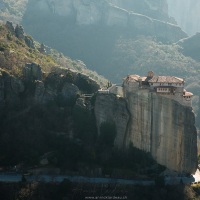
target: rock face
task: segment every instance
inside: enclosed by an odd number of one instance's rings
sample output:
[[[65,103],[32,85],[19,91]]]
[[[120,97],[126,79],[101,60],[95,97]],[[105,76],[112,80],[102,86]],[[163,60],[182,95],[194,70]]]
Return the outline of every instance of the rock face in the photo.
[[[114,143],[120,147],[128,147],[131,142],[136,147],[147,152],[150,152],[153,157],[158,163],[163,165],[170,169],[179,172],[185,172],[194,173],[197,166],[197,135],[195,125],[195,118],[191,108],[190,107],[186,107],[173,100],[150,93],[145,90],[140,90],[133,92],[127,92],[126,97],[126,104],[124,100],[119,100],[118,98],[103,94],[98,95],[95,106],[95,113],[98,127],[100,127],[101,123],[106,120],[113,119],[116,125],[117,131],[117,136]],[[119,111],[115,111],[119,108],[113,105],[121,105]]]
[[[25,65],[24,72],[24,78],[27,80],[42,80],[42,71],[40,65],[39,65],[35,63],[28,63]]]
[[[25,42],[27,45],[29,47],[34,49],[35,47],[34,42],[32,38],[26,35],[24,38]]]
[[[38,11],[42,13],[53,13],[60,16],[64,16],[68,19],[71,19],[75,24],[80,26],[87,25],[98,25],[102,24],[110,26],[115,26],[131,28],[132,29],[140,34],[142,33],[147,35],[151,35],[164,38],[165,40],[172,41],[176,41],[187,36],[178,26],[167,23],[150,18],[142,14],[138,14],[132,11],[128,11],[122,8],[118,7],[113,4],[111,4],[104,0],[100,1],[94,0],[73,0],[47,1],[41,0],[34,3],[30,8],[30,12],[34,12]],[[146,1],[147,9],[152,10],[150,9],[158,10],[158,8],[153,6],[153,2]],[[161,7],[167,7],[162,5]]]
[[[77,86],[71,83],[65,83],[63,86],[63,87],[61,92],[62,98],[63,96],[66,101],[74,98],[75,99],[79,93],[79,90]]]
[[[200,31],[200,26],[199,22],[200,18],[199,14],[200,6],[200,2],[197,0],[189,0],[191,1],[185,0],[175,0],[177,1],[171,0],[167,0],[168,4],[168,11],[170,16],[174,17],[180,27],[190,35],[192,35]]]
[[[126,138],[126,132],[128,125],[129,119],[130,117],[129,112],[127,109],[126,100],[122,98],[119,98],[114,95],[111,95],[99,94],[97,97],[95,104],[95,111],[96,119],[98,130],[99,130],[102,123],[105,122],[115,123],[117,132],[117,135],[114,143],[119,147],[123,147],[124,143],[124,139]]]
[[[21,25],[17,25],[15,28],[15,34],[17,38],[24,40],[25,38],[24,34],[24,30],[22,26]]]
[[[199,16],[200,2],[197,0],[189,0],[191,1],[185,0],[147,0],[143,1],[135,0],[110,0],[108,1],[118,6],[127,10],[131,10],[135,12],[143,14],[153,18],[173,23],[177,22],[177,23],[187,34],[192,35],[200,31]],[[171,18],[174,17],[175,21]]]
[[[22,94],[22,91],[23,93],[25,88],[23,82],[19,79],[18,79],[4,71],[0,69],[0,109],[4,107],[3,106],[13,106],[19,105],[20,101],[20,94]]]
[[[148,16],[152,18],[162,20],[162,21],[173,22],[172,19],[169,18],[168,13],[168,8],[167,1],[165,0],[147,0],[143,1],[139,0],[107,0],[111,3],[118,6],[119,7],[125,9],[129,11],[134,11],[132,12],[140,13],[144,15]]]
[[[15,30],[12,22],[7,21],[6,24],[7,29],[11,32],[9,33],[15,34]]]
[[[25,82],[31,84],[33,89],[32,93],[30,94],[33,98],[34,102],[37,104],[44,104],[50,102],[57,102],[60,106],[68,104],[74,104],[81,92],[90,93],[94,93],[99,89],[99,85],[96,82],[85,75],[74,72],[70,70],[57,68],[55,72],[48,74],[48,76],[44,77],[40,66],[35,63],[27,63],[24,69],[24,78]]]

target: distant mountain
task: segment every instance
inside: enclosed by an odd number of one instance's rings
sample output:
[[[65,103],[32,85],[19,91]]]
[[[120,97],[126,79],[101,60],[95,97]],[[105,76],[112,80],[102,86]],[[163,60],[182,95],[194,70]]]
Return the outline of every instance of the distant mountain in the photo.
[[[112,5],[105,1],[60,1],[53,4],[48,4],[48,1],[43,1],[41,0],[36,3],[30,0],[27,5],[27,9],[22,22],[26,30],[38,40],[46,43],[52,46],[73,58],[84,60],[89,67],[108,77],[112,77],[112,81],[118,81],[122,78],[120,77],[132,72],[130,64],[136,66],[136,61],[132,59],[124,59],[119,55],[115,55],[121,48],[118,44],[125,40],[134,41],[142,41],[140,40],[136,39],[142,35],[145,37],[150,37],[146,40],[160,41],[165,42],[175,42],[187,36],[178,26],[163,22],[149,17],[139,13],[130,12],[121,8]],[[121,65],[117,67],[113,65],[113,60],[117,59],[119,57]],[[138,9],[142,10],[145,5],[138,3]],[[123,74],[119,74],[120,68],[124,67]],[[142,58],[139,63],[146,62]],[[151,11],[151,7],[147,7],[147,10]],[[112,69],[112,75],[108,72]],[[127,48],[123,45],[125,52]],[[131,56],[135,57],[136,55]]]
[[[186,32],[190,35],[190,36],[195,34],[200,31],[200,22],[199,24],[200,18],[199,12],[200,8],[200,1],[198,0],[167,0],[168,6],[168,10],[169,16],[173,17],[177,22],[178,25]]]
[[[168,5],[166,0],[143,0],[145,1],[137,0],[107,0],[113,4],[125,9],[131,11],[145,15],[155,19],[159,19],[160,20],[165,21],[176,24],[175,20],[168,15]]]
[[[125,9],[134,11],[135,12],[141,13],[150,17],[161,20],[166,21],[177,24],[188,34],[190,35],[190,36],[195,34],[200,31],[199,15],[200,3],[198,0],[142,0],[144,1],[136,0],[109,0],[109,2],[111,2],[116,5]]]

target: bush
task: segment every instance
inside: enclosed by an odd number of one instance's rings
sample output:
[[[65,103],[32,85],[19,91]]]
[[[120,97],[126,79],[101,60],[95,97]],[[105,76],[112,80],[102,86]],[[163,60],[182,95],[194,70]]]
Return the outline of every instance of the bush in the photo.
[[[12,36],[9,32],[7,35],[7,39],[11,41],[12,41]]]

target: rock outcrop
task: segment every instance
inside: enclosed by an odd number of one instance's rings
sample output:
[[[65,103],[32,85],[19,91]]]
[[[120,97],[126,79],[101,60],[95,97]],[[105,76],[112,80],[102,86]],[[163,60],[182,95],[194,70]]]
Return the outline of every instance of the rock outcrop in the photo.
[[[25,39],[24,30],[22,26],[21,25],[17,25],[15,28],[15,34],[17,38],[24,40]]]
[[[200,26],[199,22],[200,18],[199,14],[200,6],[200,2],[197,0],[189,0],[191,1],[185,0],[175,0],[177,1],[171,0],[167,0],[168,6],[168,11],[170,16],[174,17],[180,27],[186,32],[190,35],[192,35],[200,31]]]
[[[0,108],[3,108],[4,105],[8,106],[19,105],[20,101],[20,94],[22,94],[22,91],[23,93],[25,88],[23,82],[19,79],[11,75],[3,70],[0,69]]]
[[[30,9],[30,12],[38,12],[45,13],[47,12],[66,17],[66,19],[70,19],[76,24],[80,26],[87,25],[102,25],[102,24],[110,26],[116,26],[130,28],[139,34],[144,33],[142,34],[154,36],[173,42],[178,40],[187,36],[178,26],[158,20],[162,18],[157,18],[157,20],[150,18],[145,15],[136,13],[138,11],[128,11],[104,0],[100,1],[95,0],[81,0],[53,1],[48,1],[40,0],[36,4],[34,0],[34,3]],[[151,7],[149,2],[146,4]]]
[[[25,41],[26,45],[30,48],[34,48],[33,49],[35,48],[34,42],[31,36],[25,35],[24,30],[22,26],[17,24],[16,27],[14,27],[12,22],[8,21],[6,23],[6,27],[11,34],[16,36],[18,38]]]
[[[8,21],[7,20],[6,25],[7,28],[10,32],[11,33],[14,35],[15,33],[15,29],[12,22]]]
[[[72,83],[68,83],[66,82],[63,86],[61,91],[60,93],[66,102],[67,101],[68,101],[72,99],[76,99],[76,98],[79,93],[80,92],[78,87]]]
[[[111,3],[118,6],[118,7],[131,11],[145,15],[155,19],[158,19],[164,21],[171,22],[175,23],[174,22],[168,15],[168,8],[167,1],[165,0],[147,0],[143,1],[139,0],[107,0]]]
[[[123,147],[124,140],[126,137],[126,131],[128,127],[128,124],[130,116],[127,106],[126,100],[122,98],[118,98],[117,96],[109,94],[99,94],[95,102],[95,111],[97,127],[99,130],[101,125],[104,122],[115,123],[117,132],[116,138],[114,142],[116,146],[121,147]]]
[[[0,68],[0,108],[6,105],[9,106],[18,105],[23,102],[24,105],[29,104],[29,105],[40,104],[45,104],[49,102],[54,102],[55,104],[59,104],[59,106],[73,105],[82,92],[89,93],[93,93],[97,91],[100,87],[97,82],[91,79],[87,76],[70,70],[58,68],[58,66],[56,71],[44,75],[41,69],[41,66],[35,63],[27,63],[24,68],[23,73],[23,77],[17,78],[5,71]]]
[[[42,71],[40,65],[39,65],[35,63],[27,63],[25,66],[24,70],[23,74],[24,72],[24,78],[27,80],[42,80]]]
[[[26,35],[24,38],[25,42],[29,48],[33,48],[34,50],[35,47],[33,39],[29,36]]]
[[[115,139],[115,143],[118,147],[125,148],[132,144],[136,147],[147,152],[150,152],[153,157],[158,163],[163,165],[170,169],[179,172],[185,172],[194,173],[197,166],[197,135],[195,125],[195,118],[191,107],[184,106],[173,100],[151,93],[146,90],[140,90],[133,92],[127,92],[126,99],[119,99],[111,94],[98,94],[95,105],[95,113],[98,127],[100,127],[102,122],[112,120],[115,122],[117,130],[117,135]]]

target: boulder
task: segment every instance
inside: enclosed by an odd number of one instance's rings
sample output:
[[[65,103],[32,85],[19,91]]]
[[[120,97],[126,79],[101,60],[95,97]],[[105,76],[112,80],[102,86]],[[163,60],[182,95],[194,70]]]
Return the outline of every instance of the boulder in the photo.
[[[79,94],[79,90],[77,86],[71,83],[66,82],[63,86],[61,92],[59,93],[58,91],[57,101],[58,99],[58,104],[61,106],[70,106],[74,105]]]
[[[15,34],[17,38],[24,40],[25,38],[24,34],[24,30],[22,26],[17,24],[17,26],[15,28]]]
[[[33,39],[29,36],[26,35],[25,38],[25,42],[29,48],[30,48],[34,49],[35,47]]]
[[[65,83],[63,87],[61,92],[62,96],[66,99],[76,98],[79,93],[79,90],[77,86],[71,83]]]
[[[24,75],[25,80],[42,80],[42,73],[41,66],[35,63],[27,63],[25,66],[23,73]]]

